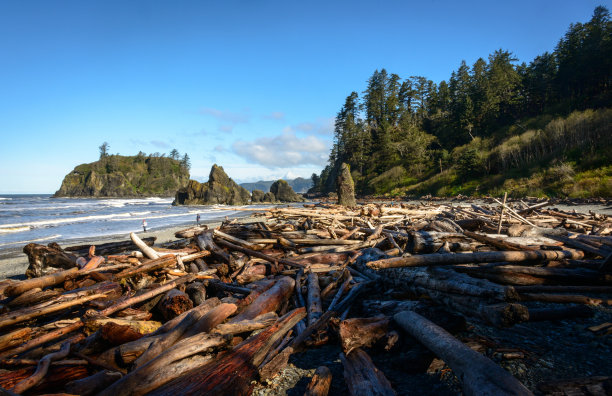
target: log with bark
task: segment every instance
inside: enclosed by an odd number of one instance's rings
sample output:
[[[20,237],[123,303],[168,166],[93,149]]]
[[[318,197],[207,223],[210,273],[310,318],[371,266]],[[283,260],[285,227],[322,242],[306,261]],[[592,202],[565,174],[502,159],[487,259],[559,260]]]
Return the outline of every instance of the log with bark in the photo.
[[[324,366],[319,366],[315,371],[310,383],[308,385],[304,396],[327,396],[331,385],[332,377],[331,372],[328,367]]]
[[[341,352],[340,356],[344,369],[344,376],[349,392],[353,396],[392,396],[397,395],[390,383],[383,373],[374,365],[368,354],[359,348],[355,348],[348,356]]]
[[[253,386],[252,382],[257,372],[256,368],[263,360],[270,349],[276,341],[280,339],[296,324],[307,315],[303,307],[292,311],[280,319],[273,325],[235,347],[232,351],[198,369],[189,372],[174,380],[165,386],[154,391],[150,395],[166,395],[170,394],[193,395],[218,395],[222,394],[245,395],[249,394]]]
[[[445,362],[453,371],[461,381],[463,392],[467,395],[480,395],[484,394],[497,395],[531,395],[532,393],[521,383],[506,371],[483,355],[466,346],[443,329],[413,311],[405,311],[394,315],[394,319],[401,327]]]
[[[585,256],[582,252],[565,250],[561,251],[534,250],[532,251],[510,251],[488,252],[462,253],[428,254],[399,257],[372,261],[367,264],[371,269],[395,268],[399,267],[422,266],[442,265],[476,263],[512,262],[535,261],[573,259],[581,259]]]

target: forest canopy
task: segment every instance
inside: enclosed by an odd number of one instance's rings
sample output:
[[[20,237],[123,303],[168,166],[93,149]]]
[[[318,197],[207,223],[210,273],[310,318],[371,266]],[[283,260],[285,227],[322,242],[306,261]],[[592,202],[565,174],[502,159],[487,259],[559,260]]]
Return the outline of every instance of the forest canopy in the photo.
[[[313,175],[314,191],[324,193],[334,191],[336,175],[342,163],[349,164],[359,193],[418,192],[441,192],[422,187],[424,182],[446,174],[447,181],[460,187],[448,193],[463,191],[461,185],[482,186],[480,192],[501,186],[503,179],[495,176],[513,171],[512,177],[529,177],[559,163],[578,171],[611,163],[606,150],[601,150],[602,145],[609,144],[611,112],[583,112],[588,109],[603,109],[610,106],[612,74],[612,27],[609,10],[601,6],[596,8],[590,21],[572,24],[551,53],[546,52],[528,63],[521,62],[508,50],[500,49],[469,66],[464,60],[447,80],[437,83],[422,76],[401,77],[384,69],[377,70],[369,77],[364,93],[350,92],[335,118],[334,142],[327,165],[320,176]],[[579,132],[551,136],[552,121],[577,127],[576,118],[582,118]],[[571,151],[577,148],[591,151],[594,156],[588,164]],[[557,146],[533,148],[535,144]],[[578,112],[573,121],[568,118],[573,112]]]

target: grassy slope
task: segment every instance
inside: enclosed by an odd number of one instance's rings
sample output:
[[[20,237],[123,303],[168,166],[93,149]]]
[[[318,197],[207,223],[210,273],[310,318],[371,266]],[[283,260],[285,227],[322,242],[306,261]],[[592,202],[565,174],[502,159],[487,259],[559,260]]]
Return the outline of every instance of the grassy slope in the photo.
[[[599,196],[612,198],[612,109],[590,110],[573,113],[566,117],[554,119],[550,116],[535,117],[524,122],[498,131],[490,138],[485,140],[477,139],[469,144],[455,149],[451,155],[451,160],[442,172],[433,171],[417,182],[401,170],[388,171],[376,178],[377,192],[389,195],[419,195],[454,196],[458,194],[474,196],[489,194],[499,195],[506,191],[512,196],[568,197],[575,198]],[[469,150],[474,154],[469,167],[462,161]]]

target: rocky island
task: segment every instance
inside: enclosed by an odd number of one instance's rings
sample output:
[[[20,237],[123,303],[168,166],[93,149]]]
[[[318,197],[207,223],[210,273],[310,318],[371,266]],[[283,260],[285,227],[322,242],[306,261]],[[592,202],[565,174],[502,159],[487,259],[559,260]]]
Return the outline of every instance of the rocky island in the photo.
[[[252,197],[250,192],[243,187],[239,185],[226,174],[223,168],[215,164],[211,169],[208,182],[202,183],[195,180],[189,180],[188,184],[177,191],[173,205],[209,205],[216,204],[239,205],[246,205],[250,203],[302,202],[306,200],[294,191],[290,185],[284,180],[277,180],[270,186],[270,191],[265,193],[260,190],[253,190]]]
[[[202,205],[215,204],[244,205],[248,204],[250,200],[250,193],[244,188],[240,186],[230,178],[221,167],[214,164],[211,169],[208,182],[202,183],[195,180],[190,180],[186,186],[181,188],[176,191],[175,200],[172,205]]]
[[[65,176],[59,190],[55,193],[54,197],[172,197],[179,188],[187,185],[189,178],[188,168],[183,162],[176,159],[162,156],[146,155],[142,152],[135,156],[104,155],[97,161],[76,166],[69,174]]]

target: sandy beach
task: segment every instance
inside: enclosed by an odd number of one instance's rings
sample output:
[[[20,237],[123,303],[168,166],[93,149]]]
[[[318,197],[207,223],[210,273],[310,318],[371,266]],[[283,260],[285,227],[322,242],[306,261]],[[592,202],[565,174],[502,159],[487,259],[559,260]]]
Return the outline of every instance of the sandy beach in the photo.
[[[21,279],[25,278],[25,272],[29,264],[27,256],[19,249],[15,249],[8,255],[0,259],[0,280],[8,278]],[[158,245],[178,239],[173,235],[178,231],[194,226],[194,222],[181,225],[151,230],[145,233],[141,231],[136,234],[142,237],[151,237],[153,236],[157,238],[155,244]],[[123,235],[116,235],[108,237],[102,237],[80,240],[74,243],[70,243],[61,247],[67,247],[77,245],[89,244],[93,245],[110,242],[116,242],[129,240],[129,234]],[[262,217],[246,214],[241,217],[233,217],[242,223],[260,221]],[[212,228],[220,225],[221,221],[215,221],[211,222],[201,222]]]

